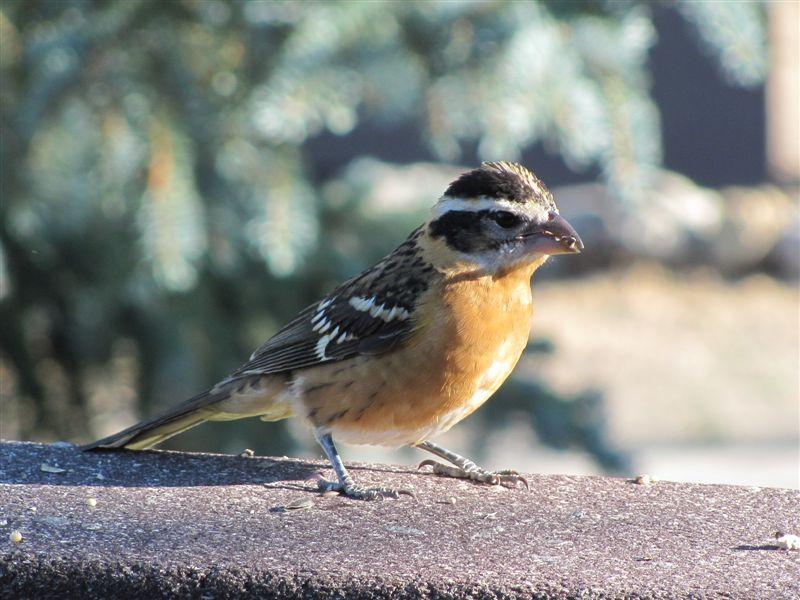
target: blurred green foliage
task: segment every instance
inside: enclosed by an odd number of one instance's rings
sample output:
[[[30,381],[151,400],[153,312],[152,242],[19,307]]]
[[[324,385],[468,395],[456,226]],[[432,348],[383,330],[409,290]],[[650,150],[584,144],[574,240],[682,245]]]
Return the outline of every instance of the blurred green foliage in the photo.
[[[510,159],[539,141],[577,168],[597,163],[622,203],[639,203],[661,160],[658,111],[648,93],[647,52],[656,39],[647,2],[327,2],[6,0],[0,8],[2,206],[0,210],[0,307],[4,417],[23,438],[91,438],[104,426],[97,413],[125,408],[116,398],[138,398],[138,414],[194,393],[229,371],[298,309],[391,248],[422,215],[414,211],[388,216],[365,212],[357,178],[325,186],[309,174],[306,142],[324,130],[345,135],[359,123],[393,122],[421,128],[433,151],[444,160],[457,160],[464,145],[476,143],[483,159]],[[727,72],[741,84],[757,84],[766,69],[763,17],[758,3],[678,3]],[[442,190],[421,188],[418,193],[431,203]]]

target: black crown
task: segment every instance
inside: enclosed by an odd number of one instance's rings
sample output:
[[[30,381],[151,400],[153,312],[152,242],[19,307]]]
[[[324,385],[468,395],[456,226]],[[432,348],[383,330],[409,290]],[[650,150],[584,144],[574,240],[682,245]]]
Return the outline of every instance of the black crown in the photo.
[[[482,196],[495,199],[502,198],[510,201],[523,203],[532,200],[535,195],[534,191],[518,174],[506,169],[492,168],[492,164],[485,164],[481,167],[462,174],[459,178],[450,184],[445,193],[446,196],[462,198],[477,198]]]

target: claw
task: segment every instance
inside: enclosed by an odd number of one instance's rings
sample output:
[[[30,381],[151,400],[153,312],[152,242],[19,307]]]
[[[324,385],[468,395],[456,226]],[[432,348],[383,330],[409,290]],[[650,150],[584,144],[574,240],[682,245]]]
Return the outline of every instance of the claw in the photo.
[[[521,483],[527,491],[530,491],[530,487],[527,479],[517,474],[515,475],[509,475],[501,477],[501,483],[509,483],[513,484],[512,487],[516,488]]]
[[[411,490],[385,488],[381,487],[377,488],[368,488],[356,485],[344,485],[340,483],[321,480],[318,483],[318,489],[324,494],[331,492],[336,492],[352,499],[365,500],[382,500],[386,498],[392,498],[396,499],[403,495],[407,495],[416,498],[415,493]]]
[[[501,480],[513,483],[516,488],[518,483],[522,483],[527,491],[531,491],[530,490],[529,484],[526,478],[520,475],[518,471],[514,470],[502,470],[495,473],[500,476]]]
[[[427,459],[418,464],[418,469],[428,466],[432,467],[433,474],[455,478],[470,480],[491,485],[500,485],[504,487],[517,488],[519,483],[523,484],[527,491],[531,490],[527,480],[516,471],[508,470],[493,472],[486,471],[476,466],[472,468],[463,468],[447,465],[431,459]]]

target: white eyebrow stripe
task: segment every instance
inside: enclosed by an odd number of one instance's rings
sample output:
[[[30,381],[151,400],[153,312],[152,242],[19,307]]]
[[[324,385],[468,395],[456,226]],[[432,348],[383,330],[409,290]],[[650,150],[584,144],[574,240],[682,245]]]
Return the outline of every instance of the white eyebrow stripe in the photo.
[[[492,199],[483,197],[476,199],[460,199],[456,198],[442,197],[433,209],[437,217],[447,212],[454,211],[459,211],[474,212],[493,209],[506,210],[517,213],[526,213],[521,203],[500,199]]]
[[[550,211],[540,207],[531,202],[523,203],[500,199],[494,199],[483,196],[476,199],[462,199],[443,196],[432,209],[434,219],[452,211],[469,212],[477,212],[483,210],[505,210],[517,214],[521,214],[541,220],[546,220]],[[553,208],[552,212],[558,213],[557,208]]]

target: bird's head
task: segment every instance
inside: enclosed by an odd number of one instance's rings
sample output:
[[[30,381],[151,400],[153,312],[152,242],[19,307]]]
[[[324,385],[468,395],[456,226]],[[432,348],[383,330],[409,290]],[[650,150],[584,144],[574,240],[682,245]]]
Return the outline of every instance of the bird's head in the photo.
[[[583,247],[580,237],[572,227],[559,213],[551,193],[532,172],[518,164],[506,162],[486,162],[476,169],[467,172],[451,183],[432,211],[426,227],[426,233],[439,250],[438,262],[456,261],[474,266],[488,273],[495,273],[526,265],[541,265],[549,255],[579,253]]]

